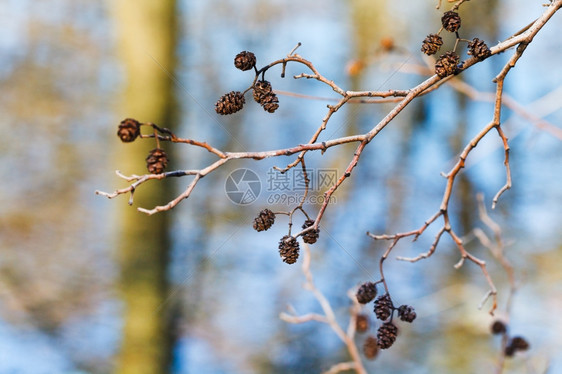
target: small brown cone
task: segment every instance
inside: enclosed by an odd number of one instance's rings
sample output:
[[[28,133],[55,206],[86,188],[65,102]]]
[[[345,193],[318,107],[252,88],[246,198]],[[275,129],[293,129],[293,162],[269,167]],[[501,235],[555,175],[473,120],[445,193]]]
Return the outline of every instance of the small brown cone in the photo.
[[[448,31],[451,32],[456,32],[461,26],[461,19],[458,13],[454,11],[448,11],[446,12],[445,12],[441,19],[443,27]]]
[[[376,317],[380,320],[384,321],[388,319],[392,313],[393,307],[392,301],[389,294],[384,294],[376,299],[374,305],[374,310]]]
[[[456,53],[450,51],[440,56],[435,65],[435,72],[439,77],[443,78],[447,76],[455,74],[457,71],[460,58]]]
[[[378,344],[377,340],[378,339],[373,336],[368,336],[365,341],[363,345],[363,350],[364,354],[367,359],[372,360],[377,357],[378,351]]]
[[[436,53],[440,49],[443,44],[443,40],[439,35],[435,34],[429,34],[424,40],[422,44],[421,50],[424,54],[428,55],[432,55]]]
[[[270,93],[264,94],[261,98],[261,102],[260,102],[264,110],[270,113],[274,113],[279,107],[279,100],[276,94],[272,92],[268,92]]]
[[[155,148],[149,152],[149,154],[146,159],[148,171],[152,174],[160,174],[164,171],[168,164],[168,157],[164,150],[159,148]]]
[[[256,58],[253,52],[243,51],[236,55],[234,62],[235,67],[240,70],[245,71],[252,69],[256,64]]]
[[[118,129],[117,135],[118,135],[122,142],[133,142],[140,134],[140,123],[136,120],[132,118],[126,118],[119,124]]]
[[[275,219],[275,215],[272,211],[268,209],[263,209],[259,214],[254,220],[253,227],[255,230],[259,232],[268,230],[274,223]]]
[[[514,336],[511,341],[511,345],[517,350],[522,350],[520,351],[528,350],[530,346],[530,345],[526,339],[520,336]]]
[[[238,91],[231,91],[220,98],[215,105],[215,110],[218,114],[225,115],[229,115],[240,111],[245,103],[245,99],[243,94]]]
[[[507,332],[507,327],[505,323],[503,321],[499,320],[495,320],[491,326],[491,332],[496,335],[498,334],[502,334]]]
[[[272,92],[272,87],[270,82],[266,80],[259,80],[254,84],[253,95],[254,99],[257,103],[262,104],[263,96]]]
[[[356,296],[358,302],[362,304],[366,304],[373,300],[376,296],[377,295],[377,291],[375,283],[370,282],[366,282],[361,285],[357,291]]]
[[[363,333],[367,331],[369,327],[369,319],[367,315],[365,314],[358,314],[356,317],[356,331],[360,333]]]
[[[485,42],[477,38],[475,38],[470,42],[468,44],[468,50],[469,48],[468,54],[473,56],[479,59],[479,60],[483,60],[490,56],[491,56],[491,51],[488,47]]]
[[[378,344],[379,348],[383,349],[387,349],[391,347],[394,343],[397,337],[398,329],[395,325],[390,322],[386,322],[379,328],[377,334]]]
[[[294,264],[297,260],[299,256],[299,250],[300,250],[298,241],[292,236],[286,235],[280,240],[279,245],[279,253],[283,261],[284,262],[290,264]]]
[[[417,316],[416,312],[415,312],[414,308],[408,305],[401,305],[398,309],[398,315],[401,320],[410,323],[414,321]]]
[[[318,239],[320,230],[318,229],[313,229],[310,231],[306,232],[303,236],[303,241],[308,244],[312,244],[316,243],[317,239]],[[302,230],[310,227],[314,225],[315,221],[313,220],[306,220],[302,226]]]

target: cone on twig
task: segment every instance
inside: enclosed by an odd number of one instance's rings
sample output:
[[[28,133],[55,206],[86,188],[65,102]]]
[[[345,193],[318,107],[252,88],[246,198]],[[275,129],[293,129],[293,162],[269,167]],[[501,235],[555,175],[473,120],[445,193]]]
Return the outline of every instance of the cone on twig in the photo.
[[[503,321],[499,320],[495,320],[491,326],[491,332],[496,335],[498,334],[502,334],[507,332],[507,327],[505,323]]]
[[[390,322],[386,322],[378,329],[377,334],[378,344],[379,348],[383,349],[387,349],[391,347],[394,343],[397,337],[398,329],[394,324]]]
[[[363,314],[358,314],[356,317],[356,331],[360,333],[366,332],[368,330],[369,326],[369,319],[367,315]]]
[[[417,316],[416,312],[415,312],[414,308],[408,305],[401,305],[398,309],[398,315],[401,320],[410,323],[414,321]]]
[[[270,82],[266,80],[258,80],[254,85],[253,91],[253,95],[254,99],[257,103],[262,104],[262,100],[263,96],[267,94],[272,92],[272,87]]]
[[[297,260],[299,256],[299,250],[300,250],[298,241],[293,236],[286,235],[280,240],[279,245],[279,253],[283,261],[284,262],[290,264],[294,264]]]
[[[514,336],[511,341],[511,345],[517,350],[528,350],[530,346],[527,340],[524,338],[520,336]]]
[[[378,297],[375,301],[374,305],[374,310],[375,314],[378,319],[383,321],[389,318],[392,312],[393,306],[392,301],[388,293]]]
[[[362,304],[366,304],[373,300],[376,296],[377,295],[377,291],[375,283],[370,282],[366,282],[361,285],[357,291],[356,296],[358,302]]]
[[[117,134],[122,142],[133,142],[140,134],[140,128],[141,124],[135,119],[131,118],[127,118],[119,123],[118,130]]]
[[[425,54],[428,55],[432,55],[436,53],[440,49],[443,44],[443,40],[439,35],[435,34],[431,34],[426,37],[422,43],[421,51]]]
[[[254,220],[253,227],[255,230],[259,232],[268,230],[274,223],[275,219],[275,215],[272,211],[268,209],[263,209],[259,214]]]
[[[168,157],[164,150],[159,148],[155,148],[149,152],[149,154],[146,159],[147,167],[148,171],[152,174],[160,174],[164,171],[168,164]]]
[[[215,111],[219,114],[223,115],[227,115],[235,113],[242,109],[244,104],[245,104],[245,100],[244,96],[241,92],[237,91],[231,91],[220,98],[215,105]]]
[[[303,241],[308,244],[312,244],[316,243],[317,239],[318,239],[320,230],[318,229],[313,229],[310,231],[306,232],[303,236]],[[302,226],[302,230],[310,227],[314,225],[315,221],[313,220],[306,220]]]
[[[236,55],[236,56],[234,60],[234,64],[236,68],[240,70],[245,71],[252,69],[256,64],[256,58],[254,54],[254,53],[247,51],[243,51]]]
[[[435,65],[435,72],[439,77],[443,78],[450,75],[455,74],[457,70],[460,57],[454,52],[449,51],[444,54],[440,56]]]
[[[377,356],[378,352],[378,343],[377,339],[373,336],[368,336],[365,341],[363,345],[363,350],[364,354],[367,359],[372,360]]]
[[[454,11],[449,11],[445,12],[441,19],[443,27],[444,28],[448,31],[451,32],[456,32],[461,26],[461,19],[458,13]]]
[[[469,48],[468,54],[473,56],[479,59],[479,60],[483,60],[490,56],[491,56],[491,51],[488,47],[486,43],[484,41],[477,38],[475,38],[470,42],[468,44],[468,50]]]
[[[265,111],[269,112],[270,113],[274,113],[279,107],[279,100],[276,94],[272,92],[268,92],[270,93],[265,94],[261,97],[261,101],[260,103]]]

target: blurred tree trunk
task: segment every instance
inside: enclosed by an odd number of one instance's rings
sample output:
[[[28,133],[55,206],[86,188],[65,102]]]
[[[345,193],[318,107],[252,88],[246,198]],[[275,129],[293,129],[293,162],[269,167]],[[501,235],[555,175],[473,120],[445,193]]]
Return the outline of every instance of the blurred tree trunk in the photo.
[[[121,273],[119,286],[124,307],[124,327],[122,344],[116,367],[116,373],[164,373],[169,371],[172,355],[171,315],[169,305],[164,304],[169,293],[168,268],[170,247],[169,228],[170,213],[162,213],[149,217],[133,208],[120,208],[118,254]],[[176,39],[175,0],[117,0],[112,3],[119,38],[118,49],[126,74],[126,87],[118,113],[123,117],[132,117],[142,122],[153,122],[172,129],[174,107],[173,83],[164,69],[173,73]],[[125,172],[141,174],[146,171],[145,159],[150,149],[156,148],[153,140],[137,141],[131,144],[118,144],[118,164]],[[150,183],[135,195],[135,206],[150,207],[167,202],[171,194],[169,183]],[[165,142],[162,146],[170,157],[171,151]]]

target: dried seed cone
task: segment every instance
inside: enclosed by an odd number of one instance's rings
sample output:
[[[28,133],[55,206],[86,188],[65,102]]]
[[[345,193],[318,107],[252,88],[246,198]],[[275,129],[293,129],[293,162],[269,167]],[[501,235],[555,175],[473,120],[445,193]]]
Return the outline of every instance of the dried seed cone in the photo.
[[[231,91],[220,98],[215,105],[215,111],[219,114],[223,115],[227,115],[235,113],[242,109],[245,103],[245,99],[242,93],[238,91]]]
[[[439,77],[443,78],[449,75],[455,74],[457,70],[457,66],[459,62],[460,58],[456,53],[450,51],[440,56],[435,65],[435,72]]]
[[[458,13],[454,11],[448,11],[446,12],[445,12],[441,19],[443,27],[448,31],[451,32],[456,32],[461,26],[461,19]]]
[[[140,134],[140,123],[136,120],[132,118],[127,118],[122,121],[119,125],[117,134],[122,142],[133,142]]]
[[[168,157],[164,150],[159,148],[155,148],[149,152],[149,154],[146,159],[148,171],[152,174],[159,174],[163,172],[168,164]]]
[[[502,334],[507,332],[507,327],[503,321],[497,320],[493,322],[493,323],[491,326],[491,332],[496,335],[498,334]]]
[[[286,235],[280,240],[279,245],[279,253],[284,263],[293,264],[297,261],[299,254],[299,249],[300,251],[299,245],[296,239],[292,236]]]
[[[394,343],[397,337],[398,329],[395,325],[390,322],[386,322],[377,330],[378,347],[382,349],[387,349],[391,347]]]
[[[267,94],[272,92],[272,87],[270,82],[266,80],[259,80],[261,81],[257,81],[254,85],[253,95],[254,99],[257,103],[262,104],[262,100],[263,96]]]
[[[431,34],[426,37],[422,43],[421,51],[425,54],[428,55],[432,55],[436,53],[440,48],[443,44],[443,40],[439,35],[435,34]]]
[[[271,92],[268,93],[261,96],[261,104],[264,110],[270,113],[274,113],[279,107],[279,102],[278,98],[275,93]]]
[[[254,220],[253,227],[257,232],[268,230],[274,223],[275,219],[275,215],[272,211],[268,209],[263,209],[259,214]]]
[[[515,336],[517,337],[513,337],[510,344],[516,349],[514,350],[528,350],[530,346],[527,340],[524,338],[520,336]]]
[[[363,346],[363,350],[364,354],[367,359],[372,360],[377,356],[378,352],[378,344],[377,339],[373,336],[368,336],[365,341]]]
[[[417,316],[416,312],[415,312],[414,308],[408,305],[401,305],[398,309],[398,315],[401,320],[410,323],[414,321]]]
[[[309,231],[303,235],[303,241],[308,244],[314,244],[317,240],[318,239],[320,230],[318,229],[311,229],[313,230]],[[306,220],[303,225],[301,229],[305,229],[314,225],[315,221],[313,220]]]
[[[234,64],[236,68],[240,70],[245,71],[252,69],[256,64],[256,58],[253,52],[243,51],[236,55],[236,56],[234,60]]]
[[[366,282],[360,286],[356,294],[357,301],[362,304],[366,304],[373,300],[376,297],[377,293],[376,285],[374,283],[370,282]]]
[[[368,330],[369,326],[369,319],[367,315],[363,314],[358,314],[356,317],[356,331],[360,333],[366,332]]]
[[[393,305],[389,294],[384,294],[376,299],[374,305],[374,310],[375,314],[378,319],[383,321],[389,318],[392,312]]]
[[[483,60],[490,56],[491,55],[491,51],[488,47],[484,41],[474,37],[473,41],[469,42],[468,45],[468,50],[469,48],[468,54],[473,56],[479,59],[479,60]]]

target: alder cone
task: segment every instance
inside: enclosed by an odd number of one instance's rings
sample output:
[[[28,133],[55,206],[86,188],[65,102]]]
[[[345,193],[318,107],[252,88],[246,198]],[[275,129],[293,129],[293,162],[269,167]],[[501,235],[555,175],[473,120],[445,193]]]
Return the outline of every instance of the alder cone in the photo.
[[[398,315],[401,320],[410,323],[414,321],[417,316],[416,312],[415,312],[414,308],[408,305],[401,305],[398,309]]]
[[[243,51],[236,55],[236,56],[234,60],[234,64],[236,68],[240,70],[245,71],[252,69],[256,64],[256,56],[251,52],[247,51]]]
[[[425,54],[428,55],[432,55],[436,53],[440,49],[443,44],[443,40],[439,35],[435,34],[431,34],[426,37],[422,43],[421,51]]]
[[[275,215],[272,211],[268,209],[263,209],[259,214],[254,220],[253,227],[255,230],[259,232],[268,230],[274,223],[275,219]]]
[[[524,338],[520,336],[515,336],[517,337],[513,337],[511,341],[511,345],[517,350],[528,350],[530,346],[527,340]]]
[[[440,56],[435,65],[435,72],[439,77],[443,78],[447,76],[455,74],[457,72],[458,64],[461,58],[455,53],[450,51]]]
[[[264,110],[270,113],[274,113],[279,107],[279,100],[276,94],[272,92],[269,92],[261,97],[261,102],[260,102]]]
[[[454,11],[448,11],[446,12],[445,12],[441,19],[443,27],[448,31],[451,32],[456,32],[461,26],[461,19],[458,13]]]
[[[491,326],[491,332],[496,335],[498,334],[502,334],[507,332],[507,328],[506,324],[503,321],[499,320],[495,320]]]
[[[303,235],[303,241],[308,244],[312,244],[316,243],[317,239],[318,239],[320,230],[318,229],[311,229],[313,230],[309,231]],[[302,226],[302,230],[310,227],[314,225],[315,221],[313,220],[306,220]]]
[[[254,99],[257,103],[262,104],[263,96],[272,92],[272,87],[270,82],[266,80],[259,80],[261,81],[257,81],[254,85],[253,94]]]
[[[397,337],[398,329],[395,325],[390,322],[386,322],[379,328],[377,334],[378,344],[379,348],[383,349],[387,349],[391,347],[394,343]]]
[[[383,321],[389,318],[392,312],[393,305],[389,294],[384,294],[376,299],[374,305],[375,303],[374,310],[375,314],[378,319]]]
[[[370,282],[364,282],[359,288],[356,294],[357,301],[362,304],[366,304],[373,300],[376,297],[377,293],[376,285],[374,283]]]
[[[229,115],[237,112],[241,110],[245,104],[245,100],[244,96],[241,92],[237,91],[231,91],[220,98],[215,105],[215,110],[218,114],[225,115]]]
[[[363,347],[363,351],[366,358],[370,360],[374,359],[377,356],[378,352],[378,343],[377,339],[373,336],[368,336],[365,341]]]
[[[146,159],[148,171],[152,174],[160,174],[164,171],[168,164],[168,157],[164,150],[159,148],[155,148],[149,152],[149,154]]]
[[[119,123],[117,135],[120,138],[122,142],[133,142],[140,134],[140,123],[136,120],[132,118],[127,118]]]
[[[356,317],[356,331],[360,333],[366,332],[368,330],[369,326],[369,319],[367,315],[363,314],[358,314]]]
[[[290,264],[294,264],[297,260],[299,256],[299,251],[300,249],[298,241],[293,236],[286,235],[279,241],[279,253],[283,261],[284,262]]]
[[[468,44],[468,50],[469,48],[468,54],[473,56],[479,59],[479,60],[483,60],[490,56],[491,56],[491,50],[490,50],[485,42],[477,38],[475,38],[470,42]]]

